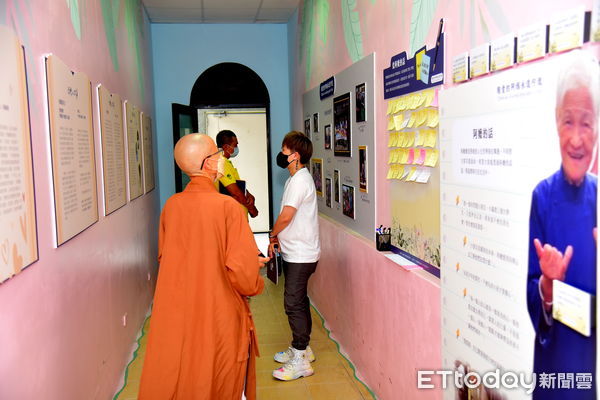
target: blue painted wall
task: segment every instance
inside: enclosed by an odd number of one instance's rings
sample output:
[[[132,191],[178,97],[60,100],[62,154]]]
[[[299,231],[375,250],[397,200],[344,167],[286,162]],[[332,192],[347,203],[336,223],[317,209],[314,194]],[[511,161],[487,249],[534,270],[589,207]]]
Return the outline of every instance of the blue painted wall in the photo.
[[[160,182],[160,197],[161,207],[175,191],[173,163],[173,143],[171,103],[189,104],[190,92],[197,78],[207,69],[216,64],[224,62],[235,62],[245,65],[257,73],[265,83],[270,96],[271,128],[271,154],[273,178],[273,200],[274,218],[278,216],[283,187],[288,172],[276,167],[275,161],[282,140],[285,134],[290,131],[290,92],[288,28],[287,24],[152,24],[152,45],[155,97],[155,106],[158,164],[158,175]]]

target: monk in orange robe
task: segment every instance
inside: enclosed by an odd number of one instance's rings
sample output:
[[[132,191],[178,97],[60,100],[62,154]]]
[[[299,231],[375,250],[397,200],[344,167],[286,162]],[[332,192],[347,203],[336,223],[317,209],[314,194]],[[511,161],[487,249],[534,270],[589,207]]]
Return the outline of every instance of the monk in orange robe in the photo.
[[[147,349],[139,394],[140,400],[240,400],[244,389],[248,400],[256,399],[255,357],[258,353],[255,330],[247,298],[262,293],[264,282],[258,271],[269,258],[258,257],[259,252],[242,207],[233,198],[218,193],[213,182],[217,178],[221,155],[212,139],[206,135],[192,134],[179,139],[174,151],[177,164],[191,179],[184,191],[169,198],[162,211],[159,232],[159,258],[160,266],[153,308]]]

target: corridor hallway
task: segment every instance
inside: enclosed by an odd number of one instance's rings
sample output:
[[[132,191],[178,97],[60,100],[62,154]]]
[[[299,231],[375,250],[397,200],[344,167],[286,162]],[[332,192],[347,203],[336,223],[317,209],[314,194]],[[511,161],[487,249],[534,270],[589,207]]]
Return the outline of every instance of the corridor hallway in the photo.
[[[339,353],[336,342],[328,337],[328,332],[323,325],[323,320],[313,307],[311,309],[313,320],[313,331],[311,337],[311,346],[317,358],[313,365],[315,375],[288,382],[279,381],[272,377],[272,370],[282,365],[273,360],[273,356],[276,352],[286,349],[291,339],[291,333],[283,307],[283,280],[277,286],[265,277],[265,289],[262,294],[251,299],[251,307],[258,335],[259,348],[261,357],[257,358],[257,388],[258,400],[357,400],[374,398],[367,387],[356,378],[352,365]],[[145,351],[150,317],[145,322],[142,334],[138,341],[139,345],[132,362],[127,367],[125,378],[125,386],[115,395],[114,400],[132,400],[137,398]],[[263,268],[262,273],[267,273]]]

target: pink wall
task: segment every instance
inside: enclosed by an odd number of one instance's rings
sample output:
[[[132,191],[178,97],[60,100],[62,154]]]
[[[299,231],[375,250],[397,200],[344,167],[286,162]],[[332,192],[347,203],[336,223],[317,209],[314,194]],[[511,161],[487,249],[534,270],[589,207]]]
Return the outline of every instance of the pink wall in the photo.
[[[373,247],[343,227],[321,218],[322,259],[309,287],[312,301],[322,313],[332,331],[367,383],[381,399],[412,398],[442,397],[439,391],[416,391],[416,369],[438,368],[441,364],[440,299],[439,281],[421,273],[406,272],[380,255]],[[290,50],[293,68],[292,93],[292,126],[299,130],[303,128],[302,94],[351,65],[353,61],[345,40],[342,7],[350,4],[357,15],[363,56],[376,51],[376,135],[384,138],[387,107],[382,94],[382,70],[389,67],[390,57],[403,51],[408,51],[413,35],[421,35],[428,48],[434,47],[439,18],[445,18],[446,48],[446,66],[451,65],[452,56],[536,22],[549,22],[555,13],[583,4],[587,10],[591,10],[592,0],[576,0],[568,2],[557,0],[540,0],[525,2],[518,0],[422,0],[418,2],[407,0],[350,1],[303,0],[300,5],[294,50]],[[391,224],[389,187],[386,179],[388,154],[387,141],[379,139],[376,146],[377,196],[376,224]],[[303,19],[313,16],[309,24],[315,32],[313,36],[303,33]],[[304,13],[304,7],[314,7],[313,12]],[[446,81],[450,80],[450,68],[446,67]],[[415,29],[410,29],[413,20]]]
[[[43,54],[54,53],[73,69],[87,74],[94,88],[99,83],[140,107],[146,113],[152,116],[154,107],[150,56],[150,27],[147,17],[140,7],[132,7],[133,15],[125,11],[127,2],[20,0],[6,0],[0,4],[0,23],[13,28],[25,46],[29,88],[39,251],[39,260],[0,286],[0,399],[112,399],[131,352],[131,347],[151,300],[157,271],[156,250],[156,237],[159,208],[157,189],[135,200],[107,217],[101,216],[98,222],[59,248],[54,248],[53,204],[46,107]],[[119,3],[122,7],[113,16],[116,51],[119,67],[116,71],[110,54],[101,4]],[[97,114],[94,115],[99,208],[102,203],[100,146]],[[127,312],[127,327],[122,326],[122,317]],[[75,33],[77,25],[81,27],[80,40]],[[72,17],[68,4],[76,11]],[[94,94],[94,114],[97,106]]]

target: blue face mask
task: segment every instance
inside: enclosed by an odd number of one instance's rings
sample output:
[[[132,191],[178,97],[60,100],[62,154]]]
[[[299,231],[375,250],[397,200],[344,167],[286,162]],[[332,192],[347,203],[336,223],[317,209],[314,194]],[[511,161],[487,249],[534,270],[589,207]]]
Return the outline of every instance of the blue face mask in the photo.
[[[233,151],[233,153],[231,153],[230,158],[235,158],[239,153],[239,147],[235,147]]]

